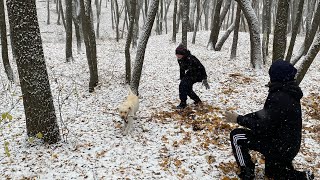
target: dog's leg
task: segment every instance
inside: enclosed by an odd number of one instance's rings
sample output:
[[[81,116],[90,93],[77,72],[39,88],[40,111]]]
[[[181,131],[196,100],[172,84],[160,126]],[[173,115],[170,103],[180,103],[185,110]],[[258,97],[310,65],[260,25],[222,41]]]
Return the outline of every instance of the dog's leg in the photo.
[[[128,123],[126,125],[123,135],[128,135],[128,134],[132,127],[133,123],[133,119],[130,115],[130,117],[128,117]]]

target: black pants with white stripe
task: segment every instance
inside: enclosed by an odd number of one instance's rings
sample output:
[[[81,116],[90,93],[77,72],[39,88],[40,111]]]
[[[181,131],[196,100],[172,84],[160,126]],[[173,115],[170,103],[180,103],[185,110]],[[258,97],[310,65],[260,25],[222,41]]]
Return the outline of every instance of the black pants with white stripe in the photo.
[[[269,144],[265,142],[262,142],[253,135],[251,131],[247,129],[238,128],[233,130],[230,134],[231,143],[234,155],[237,163],[241,170],[247,167],[254,169],[255,165],[251,160],[251,157],[249,153],[250,150],[254,150],[262,153],[265,157],[265,172],[268,177],[273,178],[277,180],[302,180],[306,179],[305,172],[296,171],[292,165],[292,161],[296,155],[299,149],[293,149],[290,153],[289,151],[283,152],[280,151],[281,147],[275,144]]]

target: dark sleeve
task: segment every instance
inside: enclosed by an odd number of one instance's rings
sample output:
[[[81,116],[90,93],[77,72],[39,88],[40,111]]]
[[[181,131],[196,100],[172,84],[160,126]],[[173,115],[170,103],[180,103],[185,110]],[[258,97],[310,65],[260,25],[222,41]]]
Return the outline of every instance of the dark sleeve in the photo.
[[[185,66],[183,65],[181,60],[178,60],[180,71],[180,81],[185,75]]]
[[[277,98],[270,98],[268,101],[267,106],[265,106],[262,110],[248,114],[243,116],[239,115],[237,119],[237,123],[252,130],[253,131],[259,133],[263,133],[267,132],[272,128],[276,127],[280,122],[278,122],[278,117],[282,116],[281,115],[281,108],[282,104],[281,99]]]

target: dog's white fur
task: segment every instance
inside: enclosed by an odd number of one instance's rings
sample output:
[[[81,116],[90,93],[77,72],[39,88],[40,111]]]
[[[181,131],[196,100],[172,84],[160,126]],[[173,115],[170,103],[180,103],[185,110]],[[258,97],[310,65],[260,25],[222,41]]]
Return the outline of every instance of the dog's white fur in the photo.
[[[136,115],[137,110],[138,112],[139,106],[139,100],[138,96],[134,94],[131,90],[131,88],[129,88],[129,93],[126,99],[118,108],[120,116],[125,122],[124,130],[123,135],[127,135],[132,127],[133,125],[133,120]]]

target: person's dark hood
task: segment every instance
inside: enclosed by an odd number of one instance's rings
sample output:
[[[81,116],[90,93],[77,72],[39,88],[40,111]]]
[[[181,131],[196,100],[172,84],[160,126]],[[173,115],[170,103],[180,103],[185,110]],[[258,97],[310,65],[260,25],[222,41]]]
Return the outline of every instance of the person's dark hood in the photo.
[[[271,83],[276,82],[286,82],[293,81],[297,72],[297,70],[293,65],[288,62],[281,59],[280,59],[278,60],[277,60],[270,66],[269,73]]]

